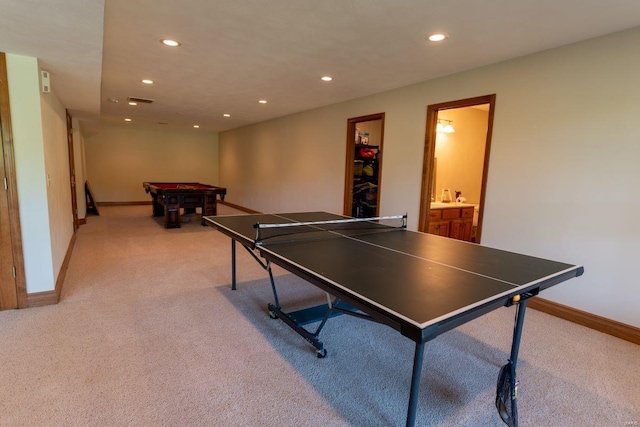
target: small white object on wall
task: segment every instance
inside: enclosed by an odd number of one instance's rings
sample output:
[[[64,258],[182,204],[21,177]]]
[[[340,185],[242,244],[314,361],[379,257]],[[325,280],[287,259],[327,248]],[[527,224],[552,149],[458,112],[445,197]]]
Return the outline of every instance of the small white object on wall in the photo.
[[[45,93],[50,93],[51,89],[50,82],[50,74],[48,71],[42,70],[41,73],[41,84],[42,92]]]

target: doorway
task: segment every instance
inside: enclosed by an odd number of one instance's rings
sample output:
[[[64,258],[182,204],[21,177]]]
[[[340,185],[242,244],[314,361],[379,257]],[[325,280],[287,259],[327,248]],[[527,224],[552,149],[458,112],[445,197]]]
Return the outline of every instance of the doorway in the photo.
[[[380,189],[381,179],[385,113],[376,114],[348,119],[347,128],[345,181],[343,215],[358,218],[379,216],[380,206]]]
[[[496,94],[430,105],[427,109],[426,131],[423,168],[423,177],[420,206],[419,230],[454,238],[480,243],[481,237],[487,178]]]

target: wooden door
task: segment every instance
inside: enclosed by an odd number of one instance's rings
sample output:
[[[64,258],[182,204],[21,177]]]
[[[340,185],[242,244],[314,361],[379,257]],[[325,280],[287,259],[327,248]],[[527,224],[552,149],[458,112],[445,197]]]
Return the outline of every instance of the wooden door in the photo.
[[[67,109],[66,113],[67,129],[67,133],[69,156],[70,178],[71,193],[72,203],[72,208],[74,231],[78,229],[79,225],[77,207],[76,179],[75,172],[73,138],[72,119]]]
[[[4,181],[6,176],[5,172],[4,161],[0,161],[0,176],[2,180],[0,191],[0,310],[17,308],[17,293],[14,275],[14,268],[9,219],[8,193],[5,187]],[[4,160],[4,151],[0,145],[0,153]],[[0,137],[2,137],[2,126],[0,126]]]
[[[2,182],[0,182],[0,310],[17,308],[17,293],[14,275],[14,271],[13,254],[11,242],[11,232],[9,222],[8,188],[6,178],[4,149],[2,144],[0,144],[0,178]],[[2,116],[0,116],[0,140],[4,141],[2,121]],[[4,90],[0,88],[0,91],[4,92]]]
[[[9,101],[5,54],[0,52],[0,310],[23,308],[27,306],[26,284],[24,274],[24,263],[22,251],[22,244],[18,205],[14,155],[11,126]]]

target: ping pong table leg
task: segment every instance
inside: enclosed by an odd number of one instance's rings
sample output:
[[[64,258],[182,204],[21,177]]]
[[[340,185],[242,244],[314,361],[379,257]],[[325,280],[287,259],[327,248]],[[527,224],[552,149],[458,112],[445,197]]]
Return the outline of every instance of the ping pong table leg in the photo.
[[[512,340],[512,343],[508,368],[510,370],[509,375],[510,382],[508,390],[510,390],[511,407],[509,413],[510,421],[509,425],[513,427],[518,427],[517,404],[517,392],[518,384],[516,370],[517,362],[524,321],[527,299],[525,298],[520,301],[516,308],[516,318]],[[496,398],[496,406],[498,406],[498,400],[501,396],[498,394]],[[500,409],[499,407],[499,413],[503,416]]]
[[[523,326],[527,301],[527,299],[523,299],[519,304],[517,308],[517,316],[515,324],[510,357],[514,372],[516,367],[518,356]]]
[[[421,372],[423,363],[424,347],[424,343],[420,343],[416,342],[412,377],[408,410],[406,424],[407,427],[413,427],[415,423],[417,408],[418,398],[421,376]]]
[[[235,239],[231,239],[231,247],[232,269],[232,290],[236,290],[236,247],[235,243],[236,243]]]
[[[275,282],[272,271],[271,266],[271,264],[268,260],[267,264],[267,268],[266,268],[268,272],[271,284],[272,290],[274,297],[275,307],[279,310],[281,310],[281,305],[280,307],[277,291],[275,284]]]

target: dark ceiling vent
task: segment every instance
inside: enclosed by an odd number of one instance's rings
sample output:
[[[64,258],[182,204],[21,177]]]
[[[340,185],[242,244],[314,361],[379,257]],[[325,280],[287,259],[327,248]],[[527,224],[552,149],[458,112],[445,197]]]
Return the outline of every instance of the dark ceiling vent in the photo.
[[[128,102],[144,103],[149,104],[153,103],[154,101],[155,100],[142,98],[136,97],[129,97],[128,100]]]

